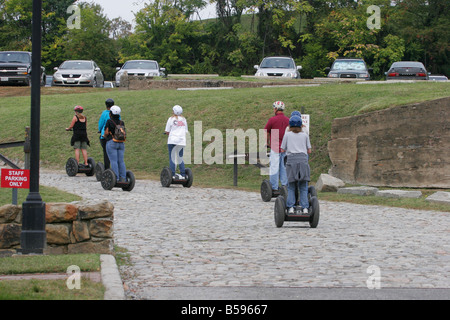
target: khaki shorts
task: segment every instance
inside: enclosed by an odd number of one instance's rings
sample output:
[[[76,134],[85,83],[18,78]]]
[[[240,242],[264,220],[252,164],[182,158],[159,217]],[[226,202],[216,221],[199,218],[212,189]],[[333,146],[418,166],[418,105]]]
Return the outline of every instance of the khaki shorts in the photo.
[[[87,142],[75,141],[74,144],[74,149],[87,149]]]

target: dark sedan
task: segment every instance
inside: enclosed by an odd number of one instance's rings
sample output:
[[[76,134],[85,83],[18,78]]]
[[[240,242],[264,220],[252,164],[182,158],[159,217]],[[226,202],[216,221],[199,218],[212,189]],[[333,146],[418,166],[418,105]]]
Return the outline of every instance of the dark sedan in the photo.
[[[421,62],[401,61],[397,62],[394,62],[391,66],[389,70],[386,74],[386,80],[428,80],[429,74],[424,66]]]

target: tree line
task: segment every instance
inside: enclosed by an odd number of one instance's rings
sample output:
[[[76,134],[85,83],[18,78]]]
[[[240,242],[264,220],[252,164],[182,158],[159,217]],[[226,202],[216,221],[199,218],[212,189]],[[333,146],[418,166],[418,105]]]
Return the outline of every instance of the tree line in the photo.
[[[135,26],[120,18],[109,19],[99,4],[69,0],[43,0],[42,23],[42,64],[49,71],[67,59],[91,59],[96,61],[108,79],[112,79],[116,68],[131,59],[155,59],[170,73],[215,73],[234,76],[254,74],[253,65],[259,64],[263,57],[274,55],[292,56],[302,68],[302,78],[325,76],[325,69],[338,57],[362,57],[373,70],[373,78],[384,78],[384,74],[393,62],[403,60],[423,62],[430,73],[450,75],[449,49],[450,39],[450,2],[446,0],[306,0],[220,0],[216,1],[198,0],[159,0],[147,1],[146,6],[135,14]],[[0,0],[0,50],[16,50],[31,51],[32,0]],[[76,2],[82,22],[77,28],[70,28],[68,21],[71,16],[67,9]],[[202,21],[198,14],[209,2],[215,4],[217,18]],[[374,13],[367,9],[375,5],[379,10]]]

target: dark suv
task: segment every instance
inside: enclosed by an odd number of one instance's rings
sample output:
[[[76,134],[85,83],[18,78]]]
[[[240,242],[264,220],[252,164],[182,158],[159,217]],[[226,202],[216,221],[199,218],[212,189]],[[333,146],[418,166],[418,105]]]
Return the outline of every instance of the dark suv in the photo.
[[[31,84],[31,52],[13,51],[0,51],[0,85],[7,84],[22,84],[27,86]],[[45,68],[41,66],[41,86],[45,85],[46,79]]]
[[[370,80],[370,74],[368,73],[372,71],[372,68],[367,68],[366,64],[363,59],[359,58],[337,58],[334,62],[331,68],[327,67],[325,71],[329,72],[327,77],[330,78],[353,79]]]

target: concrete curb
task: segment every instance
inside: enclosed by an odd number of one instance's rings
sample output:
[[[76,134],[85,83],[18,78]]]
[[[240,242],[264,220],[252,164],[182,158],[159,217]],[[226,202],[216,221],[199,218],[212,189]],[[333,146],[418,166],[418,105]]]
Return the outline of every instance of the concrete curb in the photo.
[[[102,282],[105,288],[104,300],[125,300],[125,294],[122,281],[119,272],[114,256],[110,255],[100,255],[101,267],[101,272]]]

